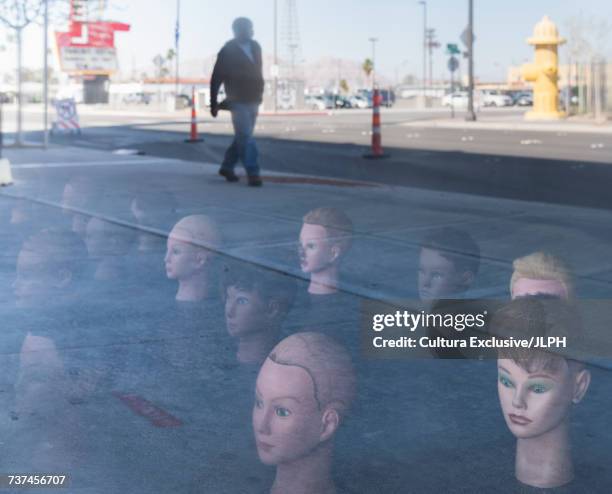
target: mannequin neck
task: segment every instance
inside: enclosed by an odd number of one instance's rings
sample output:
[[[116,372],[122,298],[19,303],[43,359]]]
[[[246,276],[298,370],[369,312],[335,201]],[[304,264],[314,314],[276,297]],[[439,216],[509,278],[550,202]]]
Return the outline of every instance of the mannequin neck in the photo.
[[[336,490],[331,473],[333,443],[331,440],[320,445],[313,451],[309,454],[292,462],[279,464],[277,468],[275,480],[271,490],[271,494],[335,494]]]
[[[180,302],[195,302],[205,300],[209,295],[209,286],[207,277],[205,273],[197,273],[199,274],[179,280],[179,285],[176,297],[176,300]]]
[[[570,449],[569,430],[569,419],[568,417],[556,428],[537,437],[517,440],[516,462],[515,466],[517,479],[524,484],[541,488],[551,488],[561,486],[570,482],[574,475]]]
[[[277,342],[279,331],[275,328],[268,330],[260,331],[243,336],[238,338],[237,360],[241,363],[246,364],[263,362],[270,351]]]
[[[322,270],[311,273],[308,291],[310,294],[319,295],[332,294],[338,291],[337,287],[339,278],[339,267],[338,263],[335,263]]]

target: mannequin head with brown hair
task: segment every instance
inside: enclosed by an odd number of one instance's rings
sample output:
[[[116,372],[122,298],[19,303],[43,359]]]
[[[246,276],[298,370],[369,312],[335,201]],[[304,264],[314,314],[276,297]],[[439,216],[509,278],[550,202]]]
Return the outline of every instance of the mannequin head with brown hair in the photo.
[[[582,400],[589,386],[591,377],[589,370],[582,363],[551,352],[535,348],[502,348],[498,353],[498,391],[501,406],[507,426],[517,439],[516,462],[516,478],[524,484],[542,488],[558,487],[572,481],[573,475],[569,428],[572,409]],[[574,308],[565,302],[556,298],[522,297],[511,302],[496,313],[491,324],[492,331],[495,335],[506,338],[527,339],[534,337],[566,337],[570,344],[580,338],[581,322]]]
[[[328,294],[337,292],[339,279],[339,270],[341,262],[350,248],[352,242],[353,228],[351,220],[341,211],[335,208],[324,207],[312,210],[304,216],[299,238],[299,251],[301,268],[303,272],[310,275],[309,294]]]

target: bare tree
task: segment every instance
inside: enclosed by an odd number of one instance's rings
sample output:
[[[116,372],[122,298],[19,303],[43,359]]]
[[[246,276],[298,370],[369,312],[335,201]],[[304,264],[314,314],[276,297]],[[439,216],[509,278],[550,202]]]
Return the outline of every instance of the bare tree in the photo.
[[[22,132],[22,33],[25,28],[40,17],[46,0],[0,0],[0,22],[4,23],[8,28],[14,30],[15,34],[17,49],[17,92],[16,96],[17,104],[17,129],[15,141],[17,145],[23,145]]]

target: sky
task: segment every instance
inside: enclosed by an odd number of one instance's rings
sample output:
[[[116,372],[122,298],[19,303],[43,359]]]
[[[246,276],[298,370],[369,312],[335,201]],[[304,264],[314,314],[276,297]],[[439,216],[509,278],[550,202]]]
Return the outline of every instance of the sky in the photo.
[[[392,79],[409,74],[420,76],[422,69],[423,6],[416,0],[296,0],[303,59],[309,62],[321,57],[333,57],[362,61],[371,55],[370,37],[378,38],[376,49],[377,70]],[[571,17],[608,19],[612,26],[612,0],[505,0],[474,0],[475,46],[476,73],[481,79],[500,80],[505,77],[506,67],[526,62],[532,58],[532,50],[525,42],[536,24],[546,13],[557,23],[562,35]],[[238,16],[249,16],[255,24],[255,36],[266,54],[273,51],[274,0],[181,0],[181,23],[180,54],[182,60],[204,58],[217,52],[224,42],[231,37],[231,21]],[[154,56],[174,46],[174,31],[176,19],[176,0],[109,0],[108,18],[132,24],[130,33],[117,33],[116,43],[122,70],[129,71],[133,66],[140,68],[149,65]],[[460,43],[459,36],[467,24],[467,0],[427,0],[428,26],[436,29],[437,37],[444,47],[447,43]],[[33,26],[26,33],[26,65],[35,66],[42,56],[40,28]],[[446,56],[443,49],[437,49],[434,58],[434,78],[446,73]],[[602,50],[612,60],[612,34]],[[0,32],[0,39],[7,47],[4,54],[12,52],[11,43],[6,43],[6,29]],[[278,0],[280,22],[286,0]]]

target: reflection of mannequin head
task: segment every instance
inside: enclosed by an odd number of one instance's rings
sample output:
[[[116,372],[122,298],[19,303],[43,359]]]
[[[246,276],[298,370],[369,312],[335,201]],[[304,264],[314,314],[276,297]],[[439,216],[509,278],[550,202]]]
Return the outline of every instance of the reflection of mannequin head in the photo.
[[[510,283],[510,290],[512,299],[522,296],[542,294],[552,295],[566,300],[573,297],[574,291],[571,272],[563,260],[551,254],[543,252],[537,252],[514,260],[513,265],[514,269]]]
[[[569,434],[571,408],[582,400],[590,384],[590,372],[580,363],[556,354],[528,348],[504,348],[498,352],[498,393],[506,424],[517,439],[516,474],[518,480],[528,485],[544,488],[561,486],[571,481],[573,476]],[[524,297],[515,300],[496,313],[491,326],[497,336],[524,339],[532,337],[566,337],[570,341],[580,338],[580,321],[574,310],[565,302],[552,298]]]
[[[98,261],[94,278],[97,280],[104,280],[117,279],[121,274],[123,257],[130,251],[134,238],[134,232],[129,228],[94,217],[87,223],[85,239],[88,252],[90,257]]]
[[[202,215],[193,215],[181,219],[171,231],[167,241],[167,252],[165,258],[166,273],[169,279],[176,279],[179,283],[179,288],[176,297],[177,301],[199,301],[205,299],[209,294],[210,284],[214,275],[214,268],[216,264],[216,251],[220,248],[221,238],[216,225],[209,217]]]
[[[308,290],[310,294],[324,294],[335,293],[337,289],[340,262],[351,246],[353,231],[352,221],[341,211],[334,208],[317,208],[304,216],[299,240],[300,244],[299,249],[301,268],[304,273],[310,274],[310,284]]]
[[[23,245],[17,259],[16,274],[16,279],[14,283],[14,291],[17,301],[17,305],[21,307],[38,307],[64,301],[77,294],[78,284],[85,277],[87,253],[83,242],[72,232],[49,230],[45,230],[29,238]]]
[[[261,363],[277,341],[281,325],[291,306],[295,295],[296,287],[295,280],[286,275],[252,267],[243,266],[236,269],[229,269],[224,278],[225,314],[227,329],[231,336],[238,339],[238,360],[243,363]]]
[[[281,341],[271,352],[260,370],[256,386],[256,400],[253,412],[253,424],[259,457],[263,463],[277,466],[277,473],[272,492],[291,492],[296,494],[310,492],[334,492],[331,469],[333,438],[352,402],[355,391],[355,376],[349,355],[343,347],[327,336],[316,333],[297,333]]]
[[[480,250],[478,245],[467,232],[455,228],[447,227],[436,231],[425,237],[420,246],[418,282],[419,299],[426,300],[452,298],[463,293],[471,287],[479,270],[480,258]]]
[[[177,205],[176,200],[173,194],[167,191],[157,191],[153,194],[138,193],[132,200],[130,206],[130,210],[137,223],[142,226],[154,227],[162,229],[170,228],[177,218],[175,218]],[[156,250],[164,238],[145,231],[141,231],[138,238],[138,250],[141,252],[147,252]]]
[[[89,220],[88,216],[75,212],[71,209],[83,210],[87,210],[99,200],[102,196],[102,189],[95,181],[90,178],[78,176],[70,179],[66,184],[63,191],[62,199],[63,213],[72,218],[72,231],[83,238],[85,234],[87,224]]]

